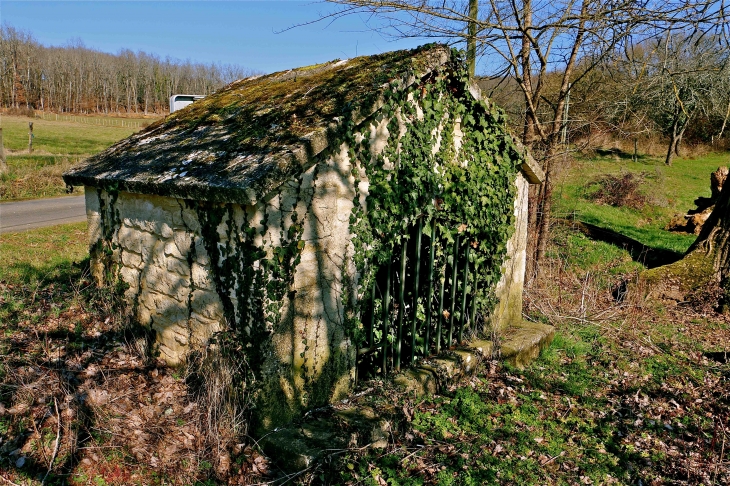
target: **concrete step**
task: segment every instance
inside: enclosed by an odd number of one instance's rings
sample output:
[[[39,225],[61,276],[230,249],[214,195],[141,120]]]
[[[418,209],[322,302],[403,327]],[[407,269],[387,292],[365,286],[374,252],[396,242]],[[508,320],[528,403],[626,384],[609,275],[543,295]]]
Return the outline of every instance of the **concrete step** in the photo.
[[[500,338],[499,348],[500,358],[506,361],[513,366],[523,368],[536,359],[542,350],[548,347],[554,338],[555,330],[553,326],[537,323],[523,321],[512,326],[506,330]]]

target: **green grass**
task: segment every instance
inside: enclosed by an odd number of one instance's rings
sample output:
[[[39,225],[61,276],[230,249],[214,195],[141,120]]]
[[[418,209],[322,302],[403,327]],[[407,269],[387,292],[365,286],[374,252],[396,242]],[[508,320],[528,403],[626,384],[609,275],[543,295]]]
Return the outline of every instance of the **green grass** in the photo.
[[[693,200],[700,196],[710,197],[710,174],[721,165],[729,165],[730,157],[726,153],[707,155],[695,158],[677,158],[671,167],[665,166],[662,160],[657,158],[643,158],[636,162],[626,159],[615,159],[611,157],[580,158],[560,175],[555,192],[554,212],[557,216],[574,217],[582,221],[611,229],[653,248],[683,253],[694,242],[695,236],[669,232],[663,229],[675,214],[684,214],[694,207]],[[644,181],[640,190],[647,196],[648,204],[640,210],[596,204],[588,199],[588,183],[605,174],[621,174],[627,172],[643,175]]]
[[[12,284],[34,284],[59,278],[71,268],[74,262],[80,262],[88,256],[88,242],[86,230],[86,222],[80,222],[43,228],[25,232],[4,234],[0,235],[0,281]]]
[[[547,277],[556,292],[539,294],[540,303],[557,314],[541,317],[557,326],[556,338],[534,363],[522,371],[505,366],[467,379],[450,392],[417,400],[385,398],[394,409],[411,409],[412,420],[401,422],[390,447],[382,453],[350,451],[335,465],[331,484],[400,485],[565,484],[727,484],[730,479],[730,435],[717,431],[729,426],[730,365],[697,358],[703,352],[730,343],[727,324],[682,308],[665,308],[661,305],[620,306],[605,297],[617,278],[642,268],[626,252],[607,243],[595,242],[566,228],[557,230],[548,258],[552,270],[559,261],[563,268]],[[571,300],[581,301],[581,296],[598,300],[611,318],[602,320],[564,318],[577,315],[568,310]]]
[[[67,121],[50,121],[17,116],[3,115],[1,121],[3,132],[3,139],[6,150],[12,151],[26,151],[28,147],[28,122],[34,122],[34,134],[33,145],[34,151],[43,154],[68,155],[89,155],[99,152],[117,141],[134,133],[139,130],[133,128],[98,126]]]
[[[49,121],[16,116],[1,115],[0,122],[2,128],[8,168],[7,173],[0,175],[0,201],[6,201],[61,196],[66,194],[66,187],[62,179],[63,172],[84,159],[105,149],[114,143],[135,133],[138,129],[122,127],[99,126],[91,124],[66,121]],[[32,154],[27,154],[28,142],[28,121],[34,122],[34,150]],[[153,120],[143,120],[147,124]]]
[[[64,172],[81,161],[84,157],[78,156],[34,155],[13,155],[7,157],[8,172],[0,175],[0,201],[7,201],[40,198],[63,196],[67,194],[67,190],[61,176]]]

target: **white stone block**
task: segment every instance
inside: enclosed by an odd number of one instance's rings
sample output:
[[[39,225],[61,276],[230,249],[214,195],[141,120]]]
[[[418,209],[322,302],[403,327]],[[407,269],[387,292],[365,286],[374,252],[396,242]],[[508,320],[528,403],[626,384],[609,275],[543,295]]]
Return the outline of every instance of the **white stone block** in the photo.
[[[184,259],[187,255],[182,253],[179,248],[175,241],[168,241],[164,246],[164,256],[171,257],[180,259]]]
[[[217,293],[213,291],[196,289],[193,292],[191,299],[191,311],[205,318],[213,320],[219,320],[223,318],[223,306]]]
[[[85,185],[84,190],[86,210],[89,244],[93,245],[102,238],[103,234],[101,225],[100,204],[99,197],[96,188]]]
[[[215,290],[215,284],[213,278],[207,265],[201,265],[197,262],[193,262],[191,269],[192,285],[196,288],[206,290]]]
[[[196,262],[201,265],[207,267],[210,265],[210,259],[206,250],[203,238],[197,235],[194,239],[194,245],[196,257]]]
[[[183,261],[172,257],[168,257],[166,263],[166,267],[169,271],[186,278],[190,278],[190,267],[187,261]]]
[[[198,219],[197,213],[193,210],[189,208],[186,208],[181,211],[181,214],[183,223],[191,232],[195,233],[199,233],[201,228]]]
[[[133,251],[121,251],[121,258],[122,264],[126,267],[135,268],[133,269],[138,269],[142,268],[142,257],[140,254],[132,252]]]
[[[126,266],[120,267],[119,275],[123,282],[129,285],[130,290],[133,290],[136,295],[139,289],[139,270],[136,268]]]
[[[173,230],[169,225],[165,223],[160,223],[159,233],[163,238],[167,239],[172,237],[173,235]]]
[[[158,293],[163,294],[168,298],[174,299],[179,302],[187,302],[189,291],[189,279],[170,272],[165,268],[152,265],[147,267],[144,273],[143,278],[145,288]]]

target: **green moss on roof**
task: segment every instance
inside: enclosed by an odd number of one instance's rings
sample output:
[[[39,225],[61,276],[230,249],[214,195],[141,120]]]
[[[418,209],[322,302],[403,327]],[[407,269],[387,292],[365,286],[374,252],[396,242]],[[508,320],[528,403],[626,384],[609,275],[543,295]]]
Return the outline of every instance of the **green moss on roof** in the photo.
[[[383,89],[395,89],[393,80],[401,80],[400,89],[432,71],[455,61],[450,50],[443,46],[431,44],[419,48],[320,64],[237,81],[173,114],[87,160],[63,175],[68,184],[93,186],[192,199],[246,203],[256,200],[302,169],[312,157],[326,147],[328,131],[336,130],[350,116],[359,122],[373,111]]]

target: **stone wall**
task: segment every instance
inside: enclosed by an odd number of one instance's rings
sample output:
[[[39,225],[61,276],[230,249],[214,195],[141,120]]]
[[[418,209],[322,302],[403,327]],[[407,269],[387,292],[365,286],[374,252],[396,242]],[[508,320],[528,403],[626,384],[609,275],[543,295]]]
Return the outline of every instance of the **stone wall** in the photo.
[[[114,195],[86,186],[85,191],[93,275],[100,284],[107,280],[107,271],[116,273],[126,287],[125,296],[136,321],[157,331],[157,340],[162,358],[171,365],[178,365],[191,347],[202,346],[212,334],[222,329],[223,309],[210,274],[210,261],[201,236],[196,212],[186,207],[185,202],[175,199],[121,192]],[[196,257],[191,259],[191,249]]]
[[[528,218],[528,195],[529,183],[522,173],[518,173],[515,183],[517,188],[514,206],[515,224],[515,230],[507,244],[507,255],[502,266],[502,274],[495,291],[498,302],[490,322],[493,331],[500,333],[509,326],[522,321],[523,288],[526,265],[527,230]]]
[[[118,279],[125,283],[125,297],[136,321],[155,330],[161,356],[170,365],[181,364],[190,350],[201,348],[214,333],[230,327],[241,330],[242,340],[258,362],[251,365],[256,371],[257,419],[264,430],[289,421],[308,407],[318,406],[346,396],[354,381],[355,350],[344,327],[343,293],[345,282],[356,286],[349,221],[355,195],[351,165],[344,144],[341,149],[291,180],[254,207],[231,204],[203,204],[185,200],[120,192],[112,194],[89,186],[85,189],[93,274],[100,284]],[[277,250],[300,242],[287,292],[278,301],[267,288],[274,278],[265,271],[278,256]],[[261,258],[253,260],[245,254],[253,248],[262,250]],[[261,276],[253,286],[242,276],[251,273]],[[210,231],[211,213],[223,214],[219,222],[213,221],[214,231]]]

